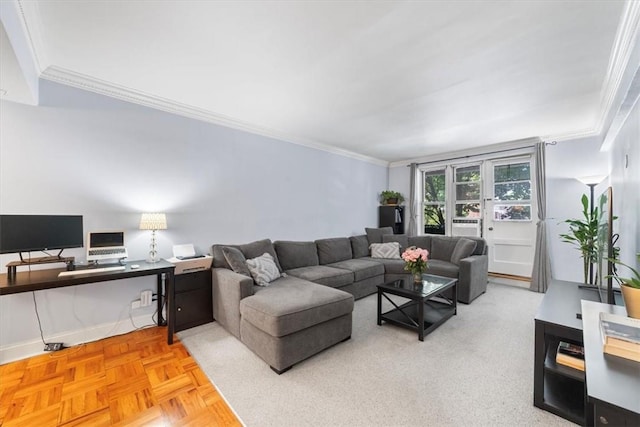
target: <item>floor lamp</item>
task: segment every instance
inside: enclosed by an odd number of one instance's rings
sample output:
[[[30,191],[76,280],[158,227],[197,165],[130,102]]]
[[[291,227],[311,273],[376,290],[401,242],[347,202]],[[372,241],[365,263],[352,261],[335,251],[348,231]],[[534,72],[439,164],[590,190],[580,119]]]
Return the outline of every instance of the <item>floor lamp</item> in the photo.
[[[139,229],[144,230],[152,230],[152,238],[150,246],[149,257],[146,262],[155,263],[159,261],[157,249],[156,236],[156,230],[166,230],[167,226],[166,215],[163,213],[143,213],[141,217]]]
[[[607,177],[604,175],[594,175],[585,177],[577,178],[579,181],[586,185],[590,188],[590,218],[594,217],[593,216],[594,210],[594,188],[603,181]],[[591,261],[589,264],[589,284],[592,285],[594,284],[593,269],[593,264]]]

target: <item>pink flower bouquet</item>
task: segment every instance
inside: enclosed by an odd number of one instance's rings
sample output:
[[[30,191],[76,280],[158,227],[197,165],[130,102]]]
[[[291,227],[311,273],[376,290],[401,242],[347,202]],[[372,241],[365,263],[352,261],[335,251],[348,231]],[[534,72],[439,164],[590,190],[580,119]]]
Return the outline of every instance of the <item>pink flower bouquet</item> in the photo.
[[[422,274],[427,268],[427,264],[429,252],[425,249],[420,248],[413,246],[408,248],[402,253],[401,258],[405,261],[405,265],[404,269],[411,272],[413,275]]]

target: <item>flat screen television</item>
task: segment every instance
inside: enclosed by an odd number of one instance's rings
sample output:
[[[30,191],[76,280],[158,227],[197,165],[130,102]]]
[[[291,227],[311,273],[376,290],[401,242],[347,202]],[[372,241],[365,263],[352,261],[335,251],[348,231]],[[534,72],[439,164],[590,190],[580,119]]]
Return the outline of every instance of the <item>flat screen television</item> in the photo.
[[[60,250],[59,256],[63,249],[83,247],[83,217],[79,215],[0,215],[0,254],[36,251]]]
[[[613,280],[612,275],[613,275],[615,266],[611,259],[615,259],[615,241],[616,237],[613,231],[613,222],[615,218],[613,215],[613,209],[612,188],[608,187],[598,198],[598,229],[596,246],[597,250],[596,269],[596,285],[599,291],[601,302],[609,304],[615,304]]]

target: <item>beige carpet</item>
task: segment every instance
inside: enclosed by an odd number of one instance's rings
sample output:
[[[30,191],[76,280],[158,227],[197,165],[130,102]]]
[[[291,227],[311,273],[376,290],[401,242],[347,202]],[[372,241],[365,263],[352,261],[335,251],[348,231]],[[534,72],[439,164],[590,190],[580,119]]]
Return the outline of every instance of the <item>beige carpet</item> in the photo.
[[[278,376],[266,364],[215,322],[179,333],[182,341],[247,426],[540,426],[573,425],[567,421],[533,406],[534,315],[543,295],[520,288],[490,283],[487,292],[469,305],[459,304],[458,313],[420,342],[416,333],[390,325],[376,326],[376,295],[355,301],[352,339],[331,348],[293,367],[290,371]]]

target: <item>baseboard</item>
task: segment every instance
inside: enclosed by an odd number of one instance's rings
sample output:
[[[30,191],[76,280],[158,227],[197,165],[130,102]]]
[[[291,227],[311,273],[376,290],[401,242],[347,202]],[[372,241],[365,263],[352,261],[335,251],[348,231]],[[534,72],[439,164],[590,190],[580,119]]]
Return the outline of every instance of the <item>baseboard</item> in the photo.
[[[47,342],[63,342],[65,347],[73,346],[106,338],[108,337],[127,333],[139,328],[154,324],[153,315],[150,313],[130,318],[128,317],[117,322],[106,323],[89,328],[80,330],[64,332],[56,335],[47,337]],[[42,350],[44,346],[40,338],[14,344],[0,347],[0,364],[3,364],[46,353]]]
[[[489,281],[496,283],[503,284],[525,288],[529,288],[531,283],[530,278],[521,276],[511,275],[496,273],[488,273]]]

